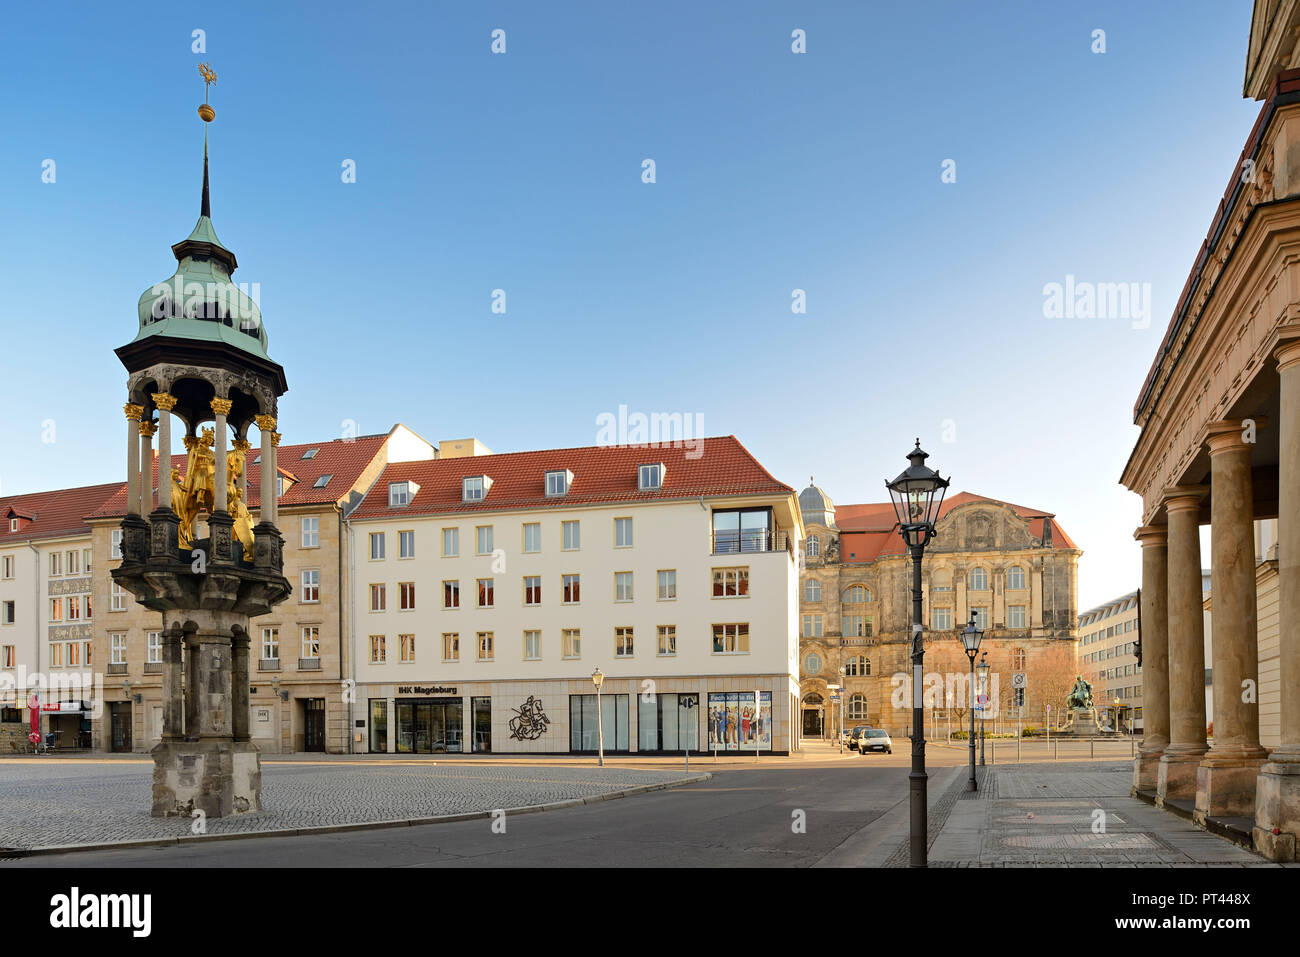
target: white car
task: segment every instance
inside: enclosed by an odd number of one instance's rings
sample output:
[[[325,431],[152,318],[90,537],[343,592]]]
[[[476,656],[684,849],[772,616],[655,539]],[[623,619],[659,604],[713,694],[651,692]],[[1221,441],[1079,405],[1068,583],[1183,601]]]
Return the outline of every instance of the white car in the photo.
[[[885,729],[875,728],[869,728],[863,730],[858,739],[858,748],[860,755],[872,751],[892,754],[892,741]]]

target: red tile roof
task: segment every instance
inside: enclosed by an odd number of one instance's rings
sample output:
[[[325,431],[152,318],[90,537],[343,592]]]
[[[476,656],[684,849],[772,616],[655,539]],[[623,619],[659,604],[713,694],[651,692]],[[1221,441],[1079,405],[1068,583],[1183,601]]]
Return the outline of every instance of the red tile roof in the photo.
[[[351,440],[335,439],[331,441],[280,446],[278,452],[278,472],[297,480],[278,500],[281,508],[304,505],[335,503],[347,496],[354,484],[382,447],[388,434],[363,436]],[[118,485],[114,494],[88,518],[108,518],[124,516],[126,509],[126,486],[124,482]],[[256,446],[248,452],[248,507],[255,510],[260,504],[260,465],[253,463],[261,453]],[[187,455],[172,455],[172,464],[184,471]],[[318,489],[314,487],[317,479],[325,475],[332,475],[325,487]],[[153,487],[157,487],[157,457],[155,453],[153,472]],[[317,454],[308,460],[301,457],[312,449],[318,449]]]
[[[11,496],[0,498],[0,544],[84,533],[90,532],[84,516],[100,507],[119,487],[119,482],[98,485]],[[8,519],[14,516],[32,519],[16,532],[10,532]]]
[[[842,562],[866,562],[881,557],[905,554],[905,548],[901,537],[896,532],[897,522],[892,504],[887,502],[839,506],[835,509],[836,524],[841,533],[840,558]],[[941,519],[953,509],[972,502],[985,502],[1007,506],[1029,523],[1029,535],[1042,540],[1044,522],[1050,522],[1053,548],[1073,549],[1078,548],[1052,514],[1036,509],[1020,506],[968,492],[961,492],[944,501],[940,510]]]
[[[734,436],[704,438],[702,449],[598,446],[486,455],[394,464],[388,466],[352,516],[359,519],[401,515],[469,513],[507,509],[577,507],[608,503],[660,501],[703,496],[771,494],[790,495],[794,491],[768,473]],[[462,502],[462,478],[486,474],[493,482],[483,502]],[[638,465],[660,462],[666,466],[662,489],[638,491]],[[548,498],[545,494],[545,471],[567,469],[575,475],[566,496]],[[388,507],[388,484],[406,480],[420,486],[409,505],[395,508]]]

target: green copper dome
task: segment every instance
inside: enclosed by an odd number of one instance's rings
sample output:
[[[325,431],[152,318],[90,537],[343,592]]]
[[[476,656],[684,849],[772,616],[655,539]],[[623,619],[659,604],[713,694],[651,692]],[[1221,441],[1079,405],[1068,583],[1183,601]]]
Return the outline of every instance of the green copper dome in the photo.
[[[230,279],[238,263],[234,253],[222,245],[215,232],[210,216],[207,150],[205,146],[201,215],[189,237],[172,247],[179,265],[171,277],[152,286],[143,293],[138,303],[139,331],[133,343],[155,336],[221,342],[268,361],[267,340],[259,308],[249,295]]]

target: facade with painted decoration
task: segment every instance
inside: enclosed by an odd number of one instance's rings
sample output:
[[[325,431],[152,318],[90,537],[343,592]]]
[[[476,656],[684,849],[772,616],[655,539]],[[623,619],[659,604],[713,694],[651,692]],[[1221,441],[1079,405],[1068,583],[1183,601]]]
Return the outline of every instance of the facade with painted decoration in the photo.
[[[794,491],[771,476],[734,437],[717,437],[686,447],[590,447],[490,455],[476,440],[441,444],[437,460],[389,465],[350,518],[354,673],[353,750],[373,753],[594,753],[601,741],[610,753],[751,750],[781,753],[797,748],[797,586],[802,524]],[[603,674],[599,710],[593,672]]]

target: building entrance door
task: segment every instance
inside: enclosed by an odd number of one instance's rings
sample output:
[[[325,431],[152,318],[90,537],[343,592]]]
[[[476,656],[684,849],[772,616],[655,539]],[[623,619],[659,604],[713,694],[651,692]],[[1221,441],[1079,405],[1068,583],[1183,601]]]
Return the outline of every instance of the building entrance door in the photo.
[[[462,751],[463,705],[461,699],[413,699],[398,701],[396,705],[397,735],[397,751],[401,753],[437,753]]]
[[[806,737],[820,737],[822,733],[823,722],[822,721],[822,710],[820,707],[816,708],[810,708],[806,707],[803,711],[803,735]]]
[[[124,703],[112,703],[111,708],[111,752],[132,752],[131,724],[132,718],[131,705],[128,701]]]
[[[304,699],[304,751],[311,752],[325,752],[325,702],[323,698]]]

